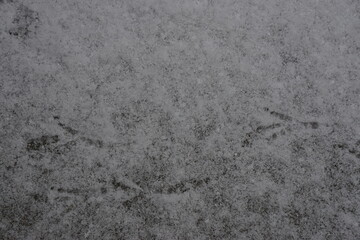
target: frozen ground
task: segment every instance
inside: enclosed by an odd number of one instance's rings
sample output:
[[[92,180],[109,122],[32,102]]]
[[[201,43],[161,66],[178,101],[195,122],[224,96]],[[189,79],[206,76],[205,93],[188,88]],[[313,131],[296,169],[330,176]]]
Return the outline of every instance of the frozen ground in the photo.
[[[0,0],[0,239],[45,239],[130,239],[182,240],[265,239],[283,240],[294,239],[327,239],[352,240],[360,238],[360,1],[356,0],[218,0],[25,0]]]

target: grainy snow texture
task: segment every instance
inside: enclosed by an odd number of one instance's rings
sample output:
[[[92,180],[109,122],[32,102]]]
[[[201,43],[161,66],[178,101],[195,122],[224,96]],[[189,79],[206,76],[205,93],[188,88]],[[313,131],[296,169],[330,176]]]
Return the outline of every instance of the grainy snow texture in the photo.
[[[360,238],[360,0],[73,0],[0,0],[0,239],[49,240],[55,239],[126,240],[180,240],[273,239],[354,240]]]

